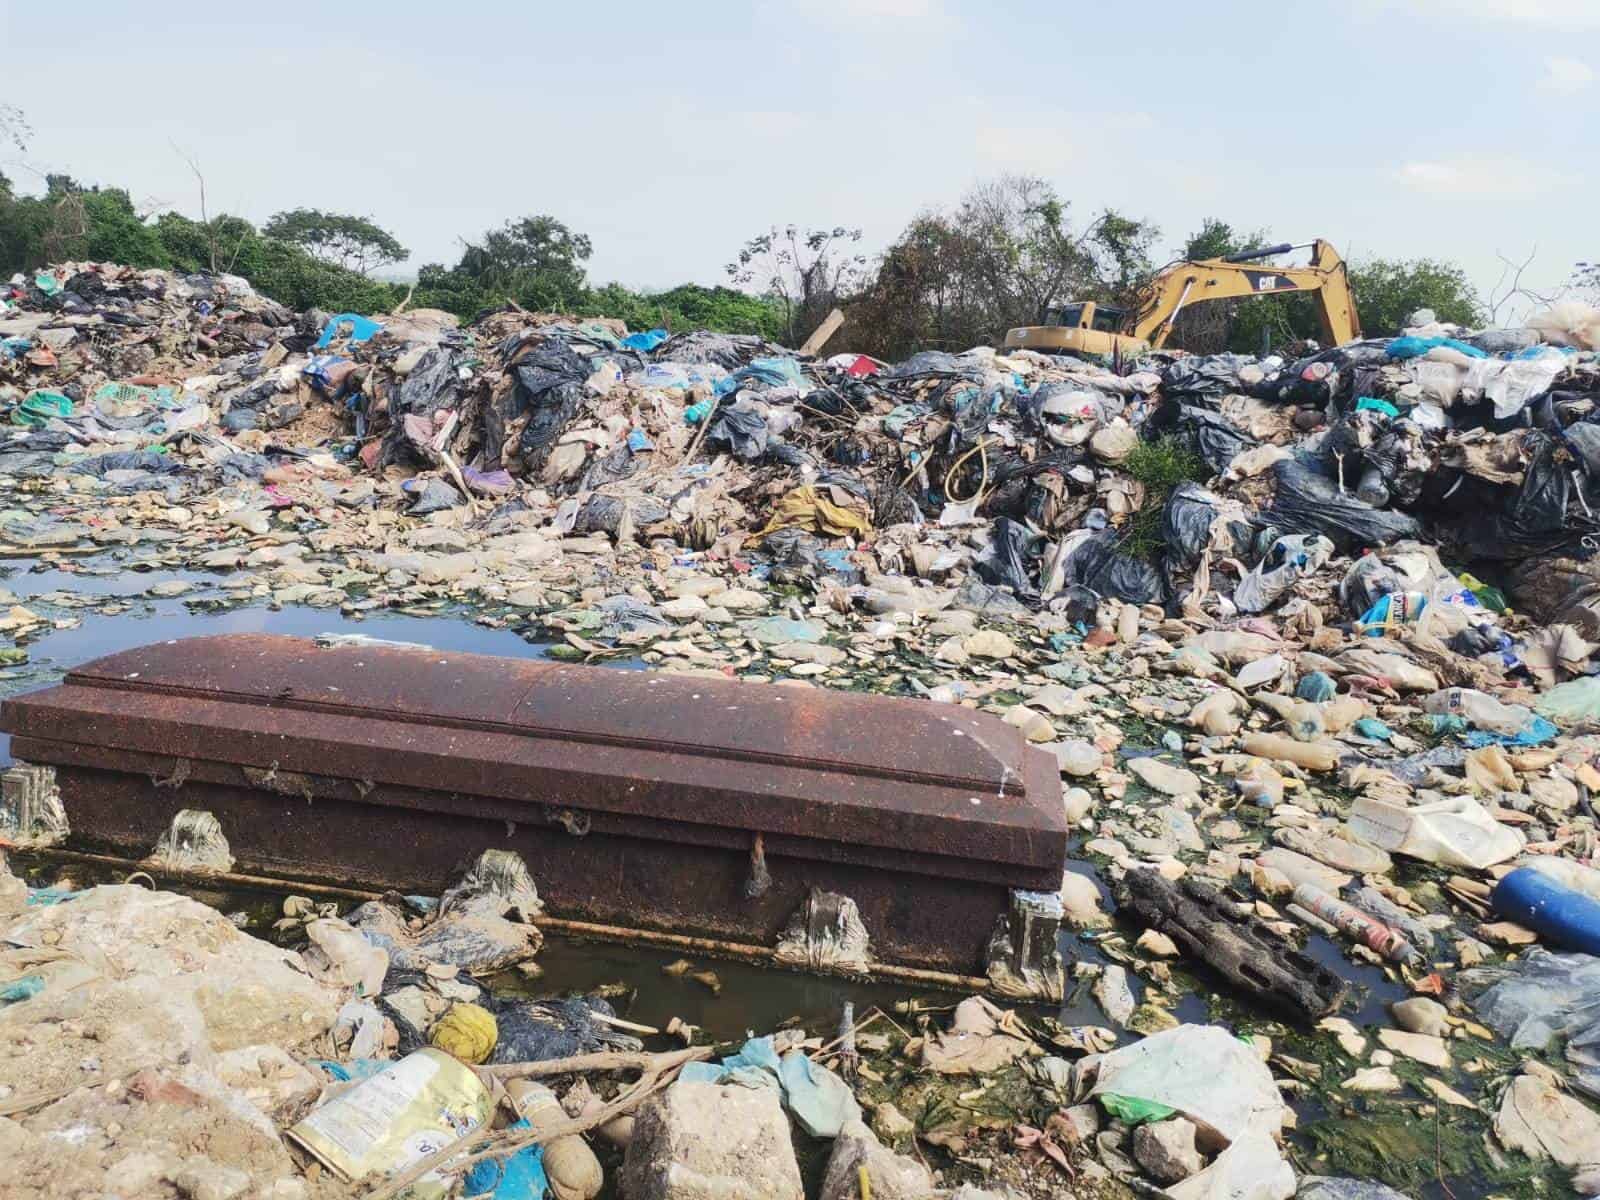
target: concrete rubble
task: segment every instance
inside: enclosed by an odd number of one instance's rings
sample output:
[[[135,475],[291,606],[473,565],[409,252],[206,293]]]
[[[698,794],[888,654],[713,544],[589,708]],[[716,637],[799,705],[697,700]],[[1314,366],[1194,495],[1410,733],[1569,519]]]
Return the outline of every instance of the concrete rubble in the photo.
[[[295,314],[230,278],[68,264],[0,289],[0,551],[18,567],[0,596],[0,680],[10,692],[56,675],[73,659],[29,654],[94,619],[160,611],[191,616],[310,607],[342,626],[388,616],[455,618],[514,635],[549,657],[925,698],[998,714],[1059,762],[1076,859],[1060,894],[1060,961],[1022,963],[1017,938],[1001,939],[991,998],[909,994],[858,1028],[847,1058],[814,1028],[781,1047],[845,1082],[860,1111],[801,1172],[795,1081],[678,1082],[631,1104],[631,1138],[584,1130],[627,1197],[856,1195],[864,1171],[875,1195],[1124,1195],[1153,1183],[1174,1195],[1360,1197],[1452,1186],[1506,1194],[1600,1178],[1600,1058],[1590,1015],[1600,996],[1596,789],[1600,784],[1600,365],[1586,319],[1472,332],[1418,317],[1404,335],[1269,359],[1160,353],[1120,366],[984,348],[880,363],[849,353],[811,360],[755,339],[696,331],[633,336],[615,323],[504,311],[463,328],[445,313]],[[539,971],[537,863],[523,895],[475,885],[431,908],[397,896],[355,904],[286,901],[266,942],[193,899],[125,884],[55,892],[34,863],[0,887],[0,1159],[53,1194],[311,1197],[361,1191],[279,1136],[368,1068],[406,1061],[443,1028],[479,1070],[592,1052],[640,1053],[624,1017],[600,997],[508,995],[484,977]],[[47,780],[8,771],[0,834],[20,845],[60,835]],[[615,1070],[558,1077],[573,1121],[624,1094]],[[227,870],[201,813],[164,850],[167,865]],[[719,1031],[715,1057],[729,1066],[744,1025]],[[841,924],[840,961],[866,934]]]

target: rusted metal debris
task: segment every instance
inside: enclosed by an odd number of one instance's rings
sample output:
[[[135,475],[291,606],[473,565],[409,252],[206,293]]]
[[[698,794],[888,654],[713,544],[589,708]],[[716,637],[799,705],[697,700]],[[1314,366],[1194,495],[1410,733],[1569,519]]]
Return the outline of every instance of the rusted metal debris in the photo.
[[[980,971],[985,946],[1014,889],[1057,889],[1068,836],[1056,763],[998,719],[955,706],[834,692],[395,647],[333,646],[264,634],[166,641],[82,665],[60,685],[6,701],[0,719],[18,759],[54,767],[75,848],[143,855],[183,808],[215,813],[240,870],[373,887],[436,891],[485,849],[515,850],[534,866],[540,892],[556,915],[771,944],[814,888],[852,898],[881,961]],[[755,861],[766,874],[765,887],[750,887]]]
[[[1349,985],[1340,976],[1307,955],[1249,911],[1249,905],[1231,904],[1220,890],[1186,875],[1175,884],[1149,868],[1128,872],[1119,901],[1122,911],[1140,924],[1168,935],[1191,961],[1204,964],[1246,992],[1284,1012],[1303,1018],[1318,1018],[1338,1008]]]

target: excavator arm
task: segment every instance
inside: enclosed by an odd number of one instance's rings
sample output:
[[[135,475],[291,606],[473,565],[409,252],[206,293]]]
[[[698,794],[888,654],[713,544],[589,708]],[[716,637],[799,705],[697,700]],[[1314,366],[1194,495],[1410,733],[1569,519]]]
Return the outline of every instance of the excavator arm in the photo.
[[[1297,292],[1314,292],[1324,342],[1332,347],[1362,336],[1345,264],[1331,245],[1319,239],[1314,242],[1309,266],[1277,268],[1260,265],[1259,259],[1291,249],[1287,244],[1221,258],[1182,262],[1157,276],[1139,295],[1126,334],[1148,342],[1152,348],[1162,348],[1180,311],[1192,304],[1214,300]]]

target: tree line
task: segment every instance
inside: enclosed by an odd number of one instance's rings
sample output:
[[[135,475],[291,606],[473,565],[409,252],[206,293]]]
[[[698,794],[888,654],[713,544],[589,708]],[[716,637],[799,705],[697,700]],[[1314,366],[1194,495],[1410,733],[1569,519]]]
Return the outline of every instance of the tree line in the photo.
[[[84,185],[65,175],[47,175],[43,195],[22,195],[0,174],[0,275],[67,260],[113,261],[133,266],[236,273],[269,297],[297,309],[383,312],[402,302],[448,310],[465,320],[512,303],[528,310],[621,318],[631,327],[705,328],[755,334],[795,347],[837,306],[845,309],[848,323],[833,344],[893,360],[926,348],[958,350],[999,340],[1010,326],[1039,323],[1049,307],[1077,298],[1124,305],[1161,268],[1155,254],[1161,231],[1150,222],[1108,208],[1079,217],[1049,182],[1030,176],[1006,176],[975,186],[952,207],[921,211],[883,253],[870,259],[858,249],[862,231],[845,226],[773,226],[742,244],[725,268],[727,287],[687,284],[664,292],[640,292],[616,283],[594,286],[586,276],[593,242],[549,214],[517,218],[464,243],[458,262],[424,264],[412,285],[376,277],[410,257],[406,246],[370,217],[303,208],[277,213],[258,227],[242,217],[140,213],[125,189]],[[1470,325],[1484,321],[1484,306],[1461,269],[1444,261],[1370,259],[1349,264],[1362,325],[1369,335],[1394,334],[1416,308],[1432,308],[1440,319]],[[1281,349],[1317,335],[1312,298],[1290,295],[1193,306],[1181,315],[1171,344],[1199,352]],[[1214,257],[1271,243],[1269,230],[1240,231],[1222,219],[1208,218],[1175,248],[1174,258]]]

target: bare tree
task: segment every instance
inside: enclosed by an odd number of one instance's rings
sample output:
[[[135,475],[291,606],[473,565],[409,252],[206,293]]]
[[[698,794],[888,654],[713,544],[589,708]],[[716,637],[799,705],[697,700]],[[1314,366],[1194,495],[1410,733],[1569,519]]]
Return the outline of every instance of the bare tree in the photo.
[[[813,229],[790,225],[782,228],[775,226],[748,241],[740,250],[737,260],[725,268],[731,280],[741,286],[753,285],[779,302],[784,314],[786,341],[793,346],[834,307],[863,283],[866,258],[848,249],[862,238],[862,229]]]
[[[254,231],[247,221],[239,221],[239,235],[228,258],[225,266],[219,266],[219,258],[221,234],[220,221],[214,222],[210,219],[207,204],[206,180],[194,156],[181,150],[174,141],[168,140],[175,153],[186,162],[198,182],[201,223],[207,243],[209,266],[212,273],[231,273],[246,242]]]
[[[1501,273],[1495,285],[1490,289],[1487,300],[1489,322],[1493,326],[1501,325],[1501,310],[1513,300],[1520,300],[1534,305],[1549,306],[1558,297],[1559,293],[1542,294],[1523,285],[1522,276],[1537,255],[1536,243],[1520,263],[1497,251],[1497,256],[1503,264]]]

